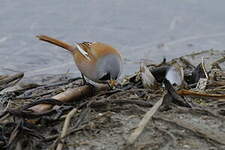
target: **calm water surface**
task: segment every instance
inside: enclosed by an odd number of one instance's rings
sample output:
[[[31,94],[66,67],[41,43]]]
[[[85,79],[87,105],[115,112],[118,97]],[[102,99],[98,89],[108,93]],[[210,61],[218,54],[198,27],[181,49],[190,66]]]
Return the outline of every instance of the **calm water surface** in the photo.
[[[65,41],[69,43],[87,41],[99,41],[107,43],[120,50],[123,55],[125,60],[124,69],[124,73],[128,74],[137,70],[139,66],[138,63],[142,60],[147,60],[157,62],[161,61],[163,57],[170,59],[195,51],[214,48],[224,50],[225,48],[225,1],[223,0],[159,0],[114,0],[110,1],[102,0],[76,0],[72,1],[52,0],[45,1],[43,0],[38,1],[24,0],[1,0],[0,11],[0,74],[11,73],[15,71],[23,71],[27,77],[40,74],[64,73],[68,72],[73,73],[79,73],[74,64],[73,60],[69,53],[58,47],[38,41],[35,36],[39,34],[45,34]]]

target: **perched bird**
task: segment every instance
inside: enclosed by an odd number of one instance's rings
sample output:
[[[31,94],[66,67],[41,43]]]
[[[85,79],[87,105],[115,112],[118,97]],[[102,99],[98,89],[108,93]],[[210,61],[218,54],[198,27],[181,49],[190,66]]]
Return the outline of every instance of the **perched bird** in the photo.
[[[97,83],[108,83],[106,84],[114,83],[116,79],[120,76],[122,67],[122,58],[120,54],[117,50],[106,44],[98,42],[88,42],[78,43],[74,46],[68,44],[59,40],[43,35],[41,35],[36,37],[40,39],[40,40],[48,42],[61,47],[71,52],[75,61],[76,64],[81,73],[84,80],[85,82],[84,76],[89,79]]]

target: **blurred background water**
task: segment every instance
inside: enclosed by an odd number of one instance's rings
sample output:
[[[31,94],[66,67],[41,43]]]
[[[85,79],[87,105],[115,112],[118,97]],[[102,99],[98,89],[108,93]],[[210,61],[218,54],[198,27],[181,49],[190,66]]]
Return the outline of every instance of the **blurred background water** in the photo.
[[[99,41],[107,43],[120,50],[124,57],[125,62],[124,67],[124,73],[129,74],[138,70],[139,66],[138,62],[142,60],[147,60],[155,62],[160,62],[164,57],[170,59],[193,52],[212,48],[221,50],[225,50],[225,1],[223,0],[129,0],[76,0],[72,1],[52,0],[41,0],[37,1],[25,0],[1,0],[0,9],[0,74],[11,73],[15,71],[25,72],[26,77],[42,74],[74,73],[78,75],[78,71],[70,54],[61,48],[37,40],[35,36],[39,34],[45,34],[70,43],[86,41]]]

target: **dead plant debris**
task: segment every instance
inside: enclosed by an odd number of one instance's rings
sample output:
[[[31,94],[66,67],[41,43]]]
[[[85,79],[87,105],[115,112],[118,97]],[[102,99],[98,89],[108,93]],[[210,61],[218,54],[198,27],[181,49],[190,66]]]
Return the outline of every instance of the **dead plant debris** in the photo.
[[[134,74],[123,78],[115,89],[111,89],[106,85],[82,85],[81,78],[74,78],[68,75],[53,75],[45,77],[40,77],[39,80],[26,83],[23,80],[23,73],[11,75],[0,75],[0,149],[22,149],[26,150],[35,149],[55,149],[59,150],[63,149],[70,150],[93,149],[100,150],[105,149],[109,150],[122,149],[169,149],[173,150],[188,149],[225,149],[225,78],[224,51],[208,50],[180,57],[167,62],[165,60],[160,64],[147,64]],[[183,71],[180,73],[173,72],[171,76],[167,74],[171,66],[175,67],[172,71],[181,70]],[[179,78],[179,85],[175,84],[173,74],[177,75],[182,74]]]

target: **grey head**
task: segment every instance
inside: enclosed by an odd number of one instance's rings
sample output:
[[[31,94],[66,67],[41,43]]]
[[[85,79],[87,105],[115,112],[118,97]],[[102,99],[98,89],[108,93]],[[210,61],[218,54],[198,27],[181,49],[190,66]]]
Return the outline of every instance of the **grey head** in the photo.
[[[97,78],[98,80],[103,82],[109,80],[116,80],[120,75],[122,68],[122,62],[121,57],[113,54],[109,54],[111,55],[107,55],[98,60],[96,64]]]

